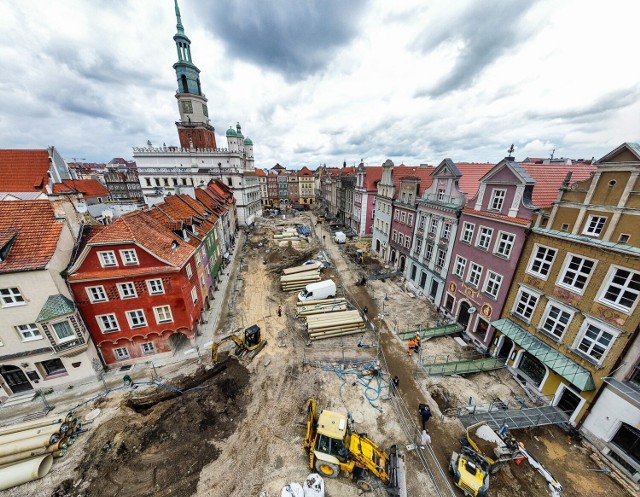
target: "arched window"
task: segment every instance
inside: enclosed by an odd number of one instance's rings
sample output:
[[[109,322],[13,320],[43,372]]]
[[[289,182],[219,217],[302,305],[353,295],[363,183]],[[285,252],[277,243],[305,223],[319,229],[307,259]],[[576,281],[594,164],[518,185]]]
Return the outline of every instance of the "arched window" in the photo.
[[[182,93],[187,93],[189,92],[188,87],[187,78],[185,74],[181,75],[181,87]]]

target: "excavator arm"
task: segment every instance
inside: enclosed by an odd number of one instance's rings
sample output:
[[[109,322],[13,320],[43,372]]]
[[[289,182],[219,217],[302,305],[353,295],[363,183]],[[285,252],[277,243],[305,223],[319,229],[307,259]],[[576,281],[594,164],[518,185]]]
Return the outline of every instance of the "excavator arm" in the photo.
[[[316,411],[317,407],[315,399],[312,398],[308,400],[307,407],[307,411],[306,434],[303,443],[303,447],[308,450],[310,459],[310,469],[314,469],[314,446],[317,434],[317,413]]]
[[[244,342],[239,338],[235,335],[231,335],[211,345],[212,356],[212,360],[214,363],[218,361],[218,351],[221,345],[230,341],[233,341],[238,348],[243,349],[244,347]]]

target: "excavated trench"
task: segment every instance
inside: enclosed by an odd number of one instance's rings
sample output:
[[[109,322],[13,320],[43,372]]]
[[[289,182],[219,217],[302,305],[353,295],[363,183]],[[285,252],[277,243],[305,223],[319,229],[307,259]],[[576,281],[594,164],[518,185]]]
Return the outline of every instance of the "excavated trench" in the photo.
[[[56,488],[51,497],[139,497],[172,495],[187,496],[195,493],[202,468],[220,456],[222,443],[233,433],[246,414],[246,407],[250,399],[248,393],[249,373],[236,359],[230,359],[223,365],[208,370],[201,368],[193,375],[175,380],[169,385],[185,393],[165,389],[145,390],[144,394],[134,395],[121,403],[123,413],[101,424],[92,434],[85,449],[85,457],[76,469],[80,477],[77,481],[66,480]]]

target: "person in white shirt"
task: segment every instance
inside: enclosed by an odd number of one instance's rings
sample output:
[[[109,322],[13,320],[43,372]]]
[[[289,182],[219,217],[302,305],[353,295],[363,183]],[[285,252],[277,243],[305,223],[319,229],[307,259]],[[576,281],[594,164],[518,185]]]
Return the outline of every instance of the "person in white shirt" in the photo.
[[[431,444],[431,438],[427,429],[422,430],[420,447],[421,449],[425,449],[426,444]]]

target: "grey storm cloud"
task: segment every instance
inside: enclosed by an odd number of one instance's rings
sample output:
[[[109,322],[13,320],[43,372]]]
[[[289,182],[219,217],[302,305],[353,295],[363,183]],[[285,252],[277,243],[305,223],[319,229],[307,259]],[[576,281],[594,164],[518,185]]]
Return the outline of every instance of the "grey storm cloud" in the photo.
[[[480,2],[472,1],[469,6],[445,22],[433,23],[415,42],[415,47],[425,53],[435,49],[446,42],[462,42],[462,47],[451,71],[435,86],[418,91],[415,96],[420,97],[429,96],[438,97],[455,90],[471,86],[484,69],[510,49],[527,40],[533,27],[526,29],[519,22],[536,2],[529,0],[492,0]]]
[[[272,0],[268,2],[257,2],[249,0],[237,0],[233,2],[216,2],[212,4],[205,21],[214,35],[220,37],[226,45],[229,54],[282,74],[288,80],[303,79],[307,76],[323,69],[332,59],[334,54],[339,48],[348,44],[358,33],[359,17],[368,0],[353,0],[346,2],[339,0],[325,0],[320,2],[312,0]]]

